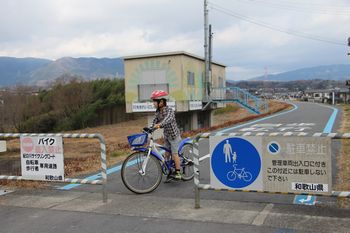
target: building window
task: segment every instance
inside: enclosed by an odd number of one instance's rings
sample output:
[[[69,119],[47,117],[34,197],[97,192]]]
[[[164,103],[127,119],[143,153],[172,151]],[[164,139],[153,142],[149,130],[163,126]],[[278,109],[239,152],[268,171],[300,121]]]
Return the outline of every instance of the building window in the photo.
[[[139,84],[154,84],[167,83],[166,76],[166,71],[161,69],[152,69],[148,70],[144,70],[141,74],[140,77]]]
[[[162,69],[148,69],[150,70],[145,70],[140,74],[138,88],[138,96],[139,101],[150,101],[150,97],[152,92],[155,90],[164,90],[168,92],[169,94],[169,84],[166,78],[166,71]]]
[[[187,73],[187,77],[188,85],[194,86],[195,85],[194,76],[194,72],[192,72],[188,71]]]
[[[138,91],[139,101],[150,101],[150,97],[153,91],[158,90],[163,90],[169,93],[169,84],[139,84],[138,87]]]
[[[219,76],[218,79],[218,87],[222,88],[223,86],[224,88],[224,79],[223,78]]]

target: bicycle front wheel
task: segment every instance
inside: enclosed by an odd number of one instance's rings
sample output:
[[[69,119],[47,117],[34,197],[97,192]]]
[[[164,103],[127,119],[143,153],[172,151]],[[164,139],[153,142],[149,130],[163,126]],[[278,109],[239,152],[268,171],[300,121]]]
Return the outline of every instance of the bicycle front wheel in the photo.
[[[193,145],[191,144],[185,144],[181,150],[180,154],[179,155],[180,157],[181,167],[183,175],[183,180],[186,181],[193,179],[194,175],[193,153]]]
[[[146,162],[145,160],[147,157],[147,153],[143,152],[134,152],[126,158],[122,165],[121,172],[121,177],[124,184],[129,190],[135,193],[139,194],[143,194],[151,192],[156,189],[159,185],[161,181],[162,177],[162,170],[159,161],[154,156],[150,155],[147,161],[146,166],[144,171],[143,168],[143,163]]]
[[[246,182],[250,182],[252,178],[252,174],[249,172],[245,172],[243,175],[243,180]]]

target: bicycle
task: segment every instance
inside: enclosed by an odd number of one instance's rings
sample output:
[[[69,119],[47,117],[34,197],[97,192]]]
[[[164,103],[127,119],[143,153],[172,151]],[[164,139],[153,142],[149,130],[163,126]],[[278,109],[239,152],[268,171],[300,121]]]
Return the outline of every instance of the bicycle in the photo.
[[[234,170],[227,173],[227,178],[229,181],[233,181],[236,180],[237,176],[240,180],[242,179],[246,182],[250,182],[252,178],[252,174],[249,172],[245,171],[245,168],[239,169],[235,168],[237,167],[237,164],[234,164],[233,166]]]
[[[122,164],[121,173],[121,177],[124,184],[130,191],[139,194],[143,194],[151,192],[157,188],[161,182],[163,174],[167,176],[175,171],[175,164],[172,158],[170,149],[154,142],[153,137],[154,129],[148,128],[144,128],[142,133],[128,136],[128,142],[134,152],[127,157]],[[180,158],[180,164],[183,175],[183,180],[186,181],[193,179],[194,175],[192,153],[193,144],[189,137],[183,140],[182,140],[179,147],[178,154]],[[164,155],[166,151],[170,153],[170,159],[167,161]],[[162,154],[159,150],[163,150]]]

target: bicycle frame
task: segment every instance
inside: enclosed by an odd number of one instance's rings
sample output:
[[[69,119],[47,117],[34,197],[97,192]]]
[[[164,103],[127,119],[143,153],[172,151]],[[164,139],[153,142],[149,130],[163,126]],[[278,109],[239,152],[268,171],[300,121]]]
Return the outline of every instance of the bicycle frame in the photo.
[[[140,174],[143,175],[147,165],[149,158],[151,155],[157,158],[161,164],[162,166],[166,166],[167,170],[170,171],[171,167],[171,163],[166,163],[166,160],[162,153],[158,150],[158,148],[163,150],[166,152],[170,153],[170,161],[172,160],[171,156],[172,158],[171,150],[159,144],[154,142],[152,133],[149,133],[150,137],[149,143],[147,147],[148,148],[142,147],[136,147],[130,148],[134,151],[148,152],[147,153],[147,155],[145,159],[142,164],[142,169],[140,170]],[[179,147],[179,151],[181,151],[183,147],[186,143],[190,143],[190,138],[185,138],[187,139],[182,140]]]
[[[237,174],[238,175],[243,175],[241,174],[245,173],[244,168],[238,169],[237,170],[237,166],[233,166],[234,168],[233,172]]]

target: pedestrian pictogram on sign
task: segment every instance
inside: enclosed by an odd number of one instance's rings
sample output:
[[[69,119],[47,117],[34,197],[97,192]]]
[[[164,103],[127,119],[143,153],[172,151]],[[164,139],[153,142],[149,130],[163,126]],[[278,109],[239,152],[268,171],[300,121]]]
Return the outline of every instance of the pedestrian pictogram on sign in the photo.
[[[260,156],[258,149],[248,140],[237,137],[232,138],[226,138],[222,140],[215,143],[215,147],[212,148],[211,165],[211,169],[212,173],[211,177],[214,178],[214,187],[216,182],[217,181],[227,187],[237,189],[242,189],[247,187],[251,185],[256,182],[258,177],[260,177],[261,167],[262,162]],[[253,187],[256,189],[262,188],[259,184],[258,186]],[[261,181],[258,182],[260,185]]]

